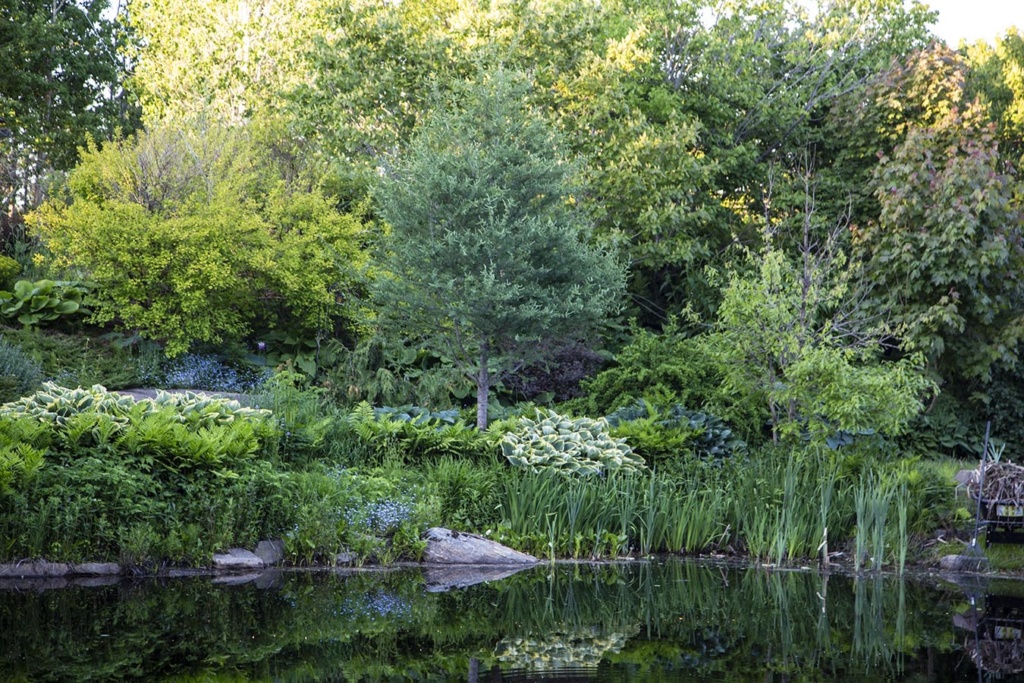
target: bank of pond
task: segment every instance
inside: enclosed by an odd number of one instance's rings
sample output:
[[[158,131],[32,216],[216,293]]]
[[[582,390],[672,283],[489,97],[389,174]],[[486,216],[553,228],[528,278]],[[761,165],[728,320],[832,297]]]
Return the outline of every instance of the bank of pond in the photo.
[[[823,573],[741,568],[678,559],[602,564],[541,564],[497,581],[436,593],[419,569],[361,570],[274,570],[246,583],[227,577],[109,580],[98,585],[44,590],[45,584],[0,584],[0,678],[12,681],[389,681],[400,680],[521,681],[957,681],[996,676],[1009,681],[1023,669],[1024,587],[1019,582],[962,576],[959,583],[934,577],[904,579],[889,575],[857,578]]]
[[[404,419],[366,407],[329,420],[300,393],[272,402],[272,410],[189,394],[137,401],[101,389],[67,389],[51,385],[44,391],[0,407],[0,563],[42,559],[70,563],[114,562],[148,573],[164,567],[208,567],[214,554],[232,548],[254,548],[260,540],[280,539],[288,565],[332,565],[340,555],[357,564],[421,559],[424,529],[436,526],[477,533],[541,558],[603,559],[656,553],[740,555],[774,565],[839,562],[856,570],[896,569],[931,559],[939,537],[964,536],[973,517],[952,476],[961,463],[890,457],[873,442],[836,447],[796,445],[717,453],[648,448],[643,458],[605,431],[608,423],[580,418],[518,418],[483,432],[442,418]]]

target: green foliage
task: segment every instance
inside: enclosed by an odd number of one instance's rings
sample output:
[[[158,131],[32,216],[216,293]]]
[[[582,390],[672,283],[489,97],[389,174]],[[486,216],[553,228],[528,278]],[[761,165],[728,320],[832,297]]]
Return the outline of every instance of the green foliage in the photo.
[[[507,465],[496,457],[490,458],[461,459],[446,455],[427,464],[424,479],[426,485],[436,496],[438,503],[438,513],[437,524],[453,529],[482,531],[495,528],[500,520],[499,506],[504,477],[508,475]]]
[[[106,139],[117,126],[127,130],[136,125],[138,110],[123,89],[126,67],[118,55],[130,38],[117,19],[107,13],[108,0],[90,0],[46,6],[19,0],[4,3],[4,22],[0,32],[0,70],[4,75],[4,87],[0,95],[0,123],[6,134],[0,157],[0,204],[6,241],[10,236],[8,218],[17,221],[19,213],[40,203],[55,171],[66,171],[76,164],[78,148],[85,144],[89,136]]]
[[[506,369],[511,361],[522,358],[536,341],[562,335],[582,335],[618,305],[623,273],[610,257],[589,243],[588,227],[570,205],[569,166],[560,158],[558,141],[552,130],[522,103],[526,85],[522,78],[496,70],[460,87],[458,100],[432,114],[411,143],[409,150],[381,179],[377,193],[382,215],[391,228],[381,277],[375,282],[375,295],[380,305],[383,328],[412,335],[435,348],[443,348],[477,385],[478,427],[486,428],[490,372]]]
[[[66,426],[69,420],[82,414],[108,415],[115,424],[123,426],[157,413],[169,415],[173,421],[196,428],[227,425],[238,420],[264,420],[271,411],[244,407],[234,400],[202,396],[192,392],[172,393],[158,391],[156,398],[136,400],[130,396],[122,396],[108,391],[98,384],[88,389],[81,388],[69,389],[47,381],[40,391],[0,406],[0,417],[13,417],[26,416],[61,427]]]
[[[10,401],[33,391],[44,381],[41,366],[18,346],[10,343],[0,336],[0,402]]]
[[[20,347],[25,354],[41,365],[44,375],[62,386],[89,386],[100,384],[112,389],[145,387],[153,385],[162,356],[152,344],[110,336],[96,337],[79,334],[71,335],[40,328],[18,327],[4,331],[5,340]]]
[[[0,288],[6,288],[11,285],[16,277],[22,273],[23,267],[17,260],[5,255],[0,255]]]
[[[1018,28],[1010,27],[1004,35],[996,37],[993,44],[981,40],[966,48],[967,61],[970,66],[965,85],[966,97],[971,100],[976,95],[990,108],[992,120],[996,122],[1001,154],[1007,159],[1012,160],[1024,153],[1024,84],[1019,75],[1024,63],[1024,38]]]
[[[857,306],[859,297],[852,276],[857,270],[849,265],[837,244],[835,231],[819,247],[811,237],[811,215],[805,219],[801,261],[794,261],[769,242],[758,257],[748,254],[753,273],[732,273],[719,312],[718,325],[710,343],[718,352],[726,368],[726,385],[734,392],[756,392],[765,399],[771,417],[773,439],[805,437],[820,443],[837,430],[855,433],[869,430],[897,435],[921,408],[921,399],[934,385],[923,376],[923,357],[912,354],[894,361],[882,361],[879,352],[887,330]]]
[[[625,438],[631,447],[648,462],[668,462],[687,455],[708,459],[724,458],[745,450],[746,445],[721,418],[704,412],[688,410],[677,402],[666,409],[659,409],[646,400],[639,400],[631,406],[621,408],[608,415],[607,419],[615,437]]]
[[[599,475],[615,472],[631,473],[646,470],[643,459],[634,453],[624,439],[612,438],[609,433],[609,424],[606,419],[568,418],[551,411],[538,411],[535,419],[520,417],[514,430],[504,434],[501,441],[502,452],[512,465],[534,472],[551,471],[564,474]]]
[[[989,381],[994,364],[1016,362],[1015,350],[1024,333],[1024,323],[1019,312],[1024,296],[1016,276],[1024,263],[1020,226],[1024,218],[1017,197],[1020,185],[1013,168],[1002,163],[986,109],[979,103],[964,100],[962,73],[965,67],[957,56],[938,48],[917,56],[906,67],[916,79],[930,83],[939,67],[946,78],[934,86],[921,117],[906,122],[906,138],[880,160],[873,175],[873,187],[881,212],[855,232],[855,248],[864,265],[863,276],[875,285],[868,305],[889,315],[903,349],[921,351],[944,380]],[[889,97],[902,101],[904,91],[895,84]]]
[[[349,450],[346,456],[351,463],[361,465],[381,464],[387,462],[401,462],[424,465],[446,456],[462,459],[478,459],[496,451],[493,435],[470,427],[453,411],[433,413],[426,409],[409,406],[402,408],[374,408],[364,402],[356,406],[343,419]]]
[[[737,395],[730,396],[722,391],[723,366],[705,337],[687,337],[675,321],[670,321],[660,335],[640,328],[634,328],[631,342],[616,355],[614,364],[583,384],[585,397],[568,402],[567,407],[586,414],[607,414],[619,408],[626,407],[638,400],[647,400],[654,405],[670,405],[674,403],[691,406],[728,416],[756,435],[764,421],[761,406],[744,405],[744,397]]]
[[[24,487],[26,481],[34,475],[43,465],[44,451],[33,447],[23,442],[0,446],[0,496],[16,488]]]
[[[372,334],[360,339],[355,349],[340,351],[337,365],[327,372],[324,384],[338,402],[352,405],[364,401],[374,405],[396,405],[407,404],[441,407],[457,404],[473,393],[473,382],[438,352],[427,349],[406,339],[376,334]]]
[[[128,20],[139,40],[132,54],[132,88],[141,101],[148,121],[191,119],[199,112],[220,122],[238,124],[270,114],[281,91],[294,85],[300,74],[296,69],[296,54],[307,48],[315,29],[319,28],[320,3],[297,0],[282,2],[260,2],[249,11],[241,11],[230,3],[217,0],[199,5],[189,2],[139,2],[128,14]],[[247,49],[236,49],[243,42]]]
[[[28,219],[54,256],[56,266],[84,272],[97,286],[91,297],[93,323],[114,323],[165,344],[169,357],[183,353],[195,342],[215,342],[244,338],[249,332],[285,328],[295,335],[315,338],[343,322],[352,311],[344,299],[355,283],[355,271],[362,259],[358,241],[362,228],[358,217],[338,213],[328,197],[291,176],[254,131],[203,125],[174,127],[167,124],[99,148],[93,144],[83,151],[82,162],[69,177],[69,201],[52,201]]]
[[[0,291],[0,316],[8,320],[15,319],[24,326],[34,326],[42,322],[53,321],[63,316],[72,314],[80,310],[83,297],[88,293],[88,289],[78,283],[61,281],[43,280],[36,281],[20,280],[14,284],[13,292]]]

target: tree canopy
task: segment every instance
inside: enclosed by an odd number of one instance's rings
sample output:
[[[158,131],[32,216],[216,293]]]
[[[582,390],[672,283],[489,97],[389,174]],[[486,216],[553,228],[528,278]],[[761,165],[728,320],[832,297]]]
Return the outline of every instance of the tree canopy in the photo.
[[[548,125],[523,104],[526,83],[499,70],[457,89],[458,97],[430,115],[413,139],[407,152],[383,169],[376,196],[390,232],[375,291],[383,324],[443,347],[477,383],[478,427],[486,426],[491,370],[509,369],[509,362],[526,357],[531,346],[542,339],[583,334],[617,306],[624,275],[611,256],[589,242],[589,229],[570,192],[570,166],[559,154],[558,140]]]

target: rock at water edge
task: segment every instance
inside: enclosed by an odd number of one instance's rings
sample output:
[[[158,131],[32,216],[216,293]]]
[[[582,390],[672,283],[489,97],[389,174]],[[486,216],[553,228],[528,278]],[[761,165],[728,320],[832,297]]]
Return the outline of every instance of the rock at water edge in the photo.
[[[443,528],[436,527],[427,530],[424,537],[427,543],[423,556],[423,562],[434,564],[471,564],[504,565],[533,564],[538,561],[535,557],[515,550],[479,535],[464,533]]]
[[[257,557],[259,557],[266,566],[274,566],[282,563],[285,556],[285,546],[282,540],[279,539],[275,540],[263,540],[259,542],[254,552]]]
[[[68,575],[71,571],[71,565],[64,563],[60,563],[41,561],[32,561],[13,564],[0,565],[0,578],[62,577]]]
[[[987,558],[983,556],[978,556],[950,555],[940,558],[939,565],[942,570],[958,572],[972,572],[981,571],[988,568],[989,562]]]
[[[215,554],[213,557],[213,566],[215,569],[231,571],[240,571],[258,569],[262,569],[264,565],[262,560],[250,550],[237,549],[230,549],[226,554]]]

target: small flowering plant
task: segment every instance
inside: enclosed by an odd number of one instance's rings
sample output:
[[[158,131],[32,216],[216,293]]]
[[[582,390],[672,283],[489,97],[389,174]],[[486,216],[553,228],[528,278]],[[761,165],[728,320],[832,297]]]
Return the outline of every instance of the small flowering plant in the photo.
[[[424,545],[421,537],[430,520],[429,505],[420,505],[414,496],[402,497],[385,497],[348,508],[345,513],[344,519],[355,548],[363,554],[376,556],[378,560],[386,562],[391,559],[406,556],[417,560],[422,553]]]
[[[166,388],[185,389],[246,393],[251,393],[260,389],[271,374],[268,368],[259,369],[244,367],[236,367],[224,362],[215,356],[196,353],[188,353],[170,360],[164,365],[162,382]]]

